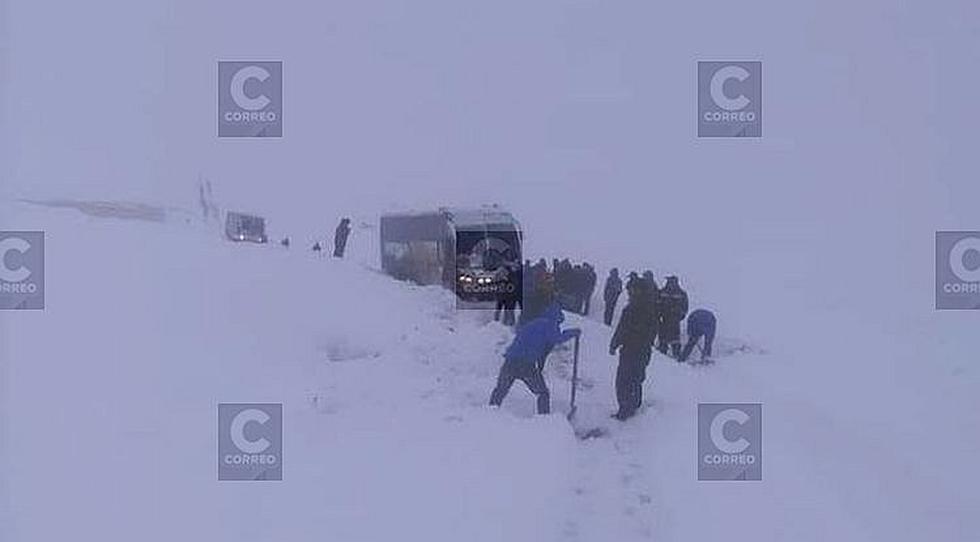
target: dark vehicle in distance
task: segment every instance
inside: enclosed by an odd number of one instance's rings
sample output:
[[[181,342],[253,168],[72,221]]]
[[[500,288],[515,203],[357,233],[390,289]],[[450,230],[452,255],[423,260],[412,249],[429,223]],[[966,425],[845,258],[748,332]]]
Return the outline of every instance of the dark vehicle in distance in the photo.
[[[225,234],[228,240],[239,242],[250,242],[263,244],[268,242],[266,234],[264,218],[258,216],[242,213],[229,211],[226,216],[225,227]]]

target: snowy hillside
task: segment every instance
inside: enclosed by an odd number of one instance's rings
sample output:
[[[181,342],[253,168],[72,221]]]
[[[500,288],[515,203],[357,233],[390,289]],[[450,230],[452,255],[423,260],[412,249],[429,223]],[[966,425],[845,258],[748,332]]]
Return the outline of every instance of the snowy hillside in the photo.
[[[911,401],[891,404],[892,416],[878,417],[874,398],[855,403],[847,390],[852,370],[825,376],[823,382],[840,382],[831,399],[810,398],[794,364],[819,363],[804,352],[735,353],[709,368],[690,367],[659,356],[653,361],[646,413],[603,438],[579,441],[566,420],[570,351],[554,353],[547,369],[557,414],[534,418],[532,396],[516,387],[499,413],[484,406],[510,332],[478,312],[456,312],[449,292],[394,282],[376,271],[376,258],[366,238],[349,262],[317,257],[308,251],[228,244],[200,225],[88,216],[79,211],[12,203],[3,212],[21,223],[44,225],[47,232],[49,304],[44,312],[4,319],[6,463],[5,477],[11,504],[4,522],[8,540],[45,540],[95,536],[108,540],[171,540],[192,534],[215,540],[449,540],[701,540],[724,536],[735,522],[748,540],[919,540],[931,533],[945,540],[962,540],[977,527],[970,511],[978,504],[967,479],[921,460],[935,450],[935,433],[956,428],[964,419],[936,420],[931,429],[901,422],[919,418]],[[696,402],[759,401],[766,406],[765,482],[730,485],[695,481],[693,447]],[[236,401],[284,403],[284,481],[275,486],[214,483],[215,404]],[[613,407],[613,358],[607,354],[608,331],[596,321],[569,321],[584,328],[579,425],[606,424]],[[976,413],[954,387],[930,397]],[[969,450],[948,446],[945,463],[969,464]],[[897,392],[890,375],[881,374],[875,397]],[[372,234],[368,228],[355,233],[355,241]],[[177,521],[160,521],[161,510]]]
[[[0,0],[0,231],[44,231],[45,310],[0,310],[0,542],[99,541],[707,541],[973,541],[980,532],[980,333],[980,312],[936,310],[937,231],[977,231],[976,137],[980,4],[974,0],[927,2],[804,0],[713,1],[674,5],[642,1],[388,0],[308,3],[91,0],[73,3]],[[611,268],[679,275],[694,308],[710,308],[718,315],[720,356],[713,366],[687,366],[655,353],[647,376],[643,411],[623,424],[614,421],[616,358],[608,353],[611,330],[595,319],[568,315],[567,325],[582,328],[579,411],[567,422],[572,350],[566,343],[550,356],[546,370],[554,414],[536,417],[533,396],[518,382],[498,411],[486,405],[512,332],[482,313],[457,311],[448,291],[393,281],[379,271],[379,218],[384,212],[500,203],[524,225],[526,257],[593,262],[602,281]],[[697,481],[699,403],[762,404],[762,481]],[[218,481],[219,403],[282,403],[282,481]],[[217,138],[218,61],[282,62],[282,138]],[[762,138],[698,138],[698,61],[762,62]],[[292,247],[227,243],[218,221],[200,218],[220,208],[265,216],[271,240],[291,237]],[[354,219],[347,259],[312,254],[313,242],[330,242],[339,217]],[[605,437],[577,438],[598,427]]]

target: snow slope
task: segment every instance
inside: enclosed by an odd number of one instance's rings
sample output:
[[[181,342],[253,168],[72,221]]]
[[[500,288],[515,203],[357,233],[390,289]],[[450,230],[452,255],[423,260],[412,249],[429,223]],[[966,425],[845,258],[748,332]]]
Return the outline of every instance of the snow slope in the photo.
[[[0,229],[42,229],[48,233],[47,310],[0,314],[0,540],[129,539],[361,540],[416,539],[742,540],[972,540],[980,507],[980,379],[976,312],[937,312],[933,304],[936,230],[977,230],[975,178],[980,4],[972,0],[921,2],[817,0],[676,3],[577,1],[345,0],[309,3],[90,0],[82,3],[0,0]],[[517,387],[500,413],[483,409],[508,333],[474,314],[455,314],[445,293],[393,283],[376,272],[375,220],[383,210],[501,202],[523,220],[530,257],[589,259],[603,275],[610,266],[679,274],[695,305],[717,310],[723,338],[759,347],[766,355],[745,354],[699,371],[656,358],[647,387],[648,411],[606,439],[577,442],[564,419],[531,417],[531,399]],[[286,417],[285,479],[281,484],[219,484],[214,473],[215,405],[220,401],[282,401]],[[701,401],[764,403],[764,480],[760,483],[696,483],[694,410]],[[282,59],[284,67],[284,138],[275,140],[227,140],[214,137],[217,59]],[[708,141],[695,137],[696,61],[757,58],[764,66],[764,138]],[[227,246],[211,227],[194,223],[198,178],[212,180],[219,205],[266,214],[273,235],[290,234],[298,250],[331,233],[338,216],[354,216],[353,261],[314,260],[304,252]],[[604,352],[608,332],[589,320],[585,327],[583,424],[612,410],[612,361]],[[548,369],[557,411],[564,409],[568,351],[559,351]]]
[[[820,361],[807,351],[733,355],[708,368],[689,367],[657,356],[651,368],[644,414],[620,427],[611,424],[613,360],[606,352],[609,331],[595,321],[569,317],[569,324],[584,327],[579,426],[610,425],[610,437],[579,442],[566,419],[570,352],[566,347],[554,353],[547,369],[556,414],[535,418],[532,397],[517,384],[500,412],[484,406],[510,332],[479,312],[457,313],[448,292],[394,282],[378,272],[368,227],[355,231],[350,261],[314,257],[309,251],[225,243],[211,227],[181,219],[162,222],[91,216],[74,210],[6,202],[3,217],[46,229],[48,306],[45,311],[2,315],[4,375],[4,478],[10,504],[3,517],[4,540],[104,539],[172,540],[189,536],[217,540],[700,540],[726,536],[760,540],[920,540],[930,534],[944,540],[967,540],[976,529],[976,495],[966,477],[976,436],[946,435],[943,463],[965,465],[957,473],[925,462],[942,433],[976,418],[976,409],[923,428],[918,403],[893,403],[881,417],[871,401],[852,402],[845,372],[824,377],[842,384],[830,399],[800,382],[801,368]],[[695,410],[698,401],[763,402],[765,410],[763,483],[696,482]],[[218,402],[281,402],[284,406],[284,482],[217,483],[215,409]],[[971,407],[959,379],[937,394],[935,384],[919,390],[944,406]],[[883,374],[875,398],[900,391]]]
[[[489,348],[507,337],[503,329],[486,329],[470,318],[453,316],[446,292],[434,289],[414,291],[352,263],[313,259],[308,252],[225,244],[215,234],[181,225],[89,218],[81,214],[40,208],[27,211],[22,220],[44,222],[49,246],[47,283],[52,300],[44,312],[13,318],[5,315],[5,360],[10,360],[4,406],[9,438],[4,470],[13,502],[5,517],[6,540],[105,539],[173,540],[187,537],[218,540],[386,540],[412,533],[419,538],[446,539],[453,534],[479,540],[548,538],[559,513],[574,440],[561,417],[529,421],[487,412],[482,403],[497,360]],[[282,402],[285,410],[284,482],[262,484],[216,483],[215,410],[218,402]],[[519,480],[521,498],[511,497]]]

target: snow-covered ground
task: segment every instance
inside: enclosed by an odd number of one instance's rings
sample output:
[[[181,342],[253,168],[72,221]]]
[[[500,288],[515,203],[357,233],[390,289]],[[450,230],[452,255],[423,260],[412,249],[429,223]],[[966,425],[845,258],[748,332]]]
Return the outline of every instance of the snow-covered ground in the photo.
[[[977,223],[976,137],[980,4],[972,0],[930,2],[783,0],[678,4],[557,0],[478,2],[455,0],[300,3],[91,0],[77,3],[0,0],[0,229],[46,232],[46,309],[0,312],[0,541],[116,540],[488,540],[743,540],[968,541],[980,534],[980,427],[979,312],[934,310],[935,231],[980,229]],[[580,409],[573,426],[566,420],[571,352],[555,351],[546,370],[556,414],[534,417],[532,397],[517,383],[500,411],[485,406],[511,332],[479,313],[454,311],[450,293],[394,282],[378,271],[377,221],[384,211],[501,202],[523,222],[528,256],[594,261],[602,279],[610,267],[679,275],[695,306],[717,311],[722,342],[749,347],[704,368],[653,357],[642,415],[620,426],[612,423],[614,359],[606,353],[610,331],[594,320],[569,316],[568,325],[583,327]],[[216,62],[229,59],[283,61],[284,136],[280,139],[217,139],[215,132]],[[750,141],[696,138],[696,61],[734,59],[763,61],[764,136]],[[703,402],[762,403],[764,413],[762,482],[697,482],[696,409]],[[284,479],[280,482],[218,482],[216,468],[218,403],[283,403]],[[197,182],[212,181],[218,207],[264,214],[273,238],[290,234],[294,247],[231,245],[199,218]],[[317,258],[307,248],[330,235],[340,215],[354,217],[349,259]],[[573,429],[609,426],[609,437],[579,441]]]
[[[618,428],[605,417],[614,409],[614,359],[607,354],[609,331],[596,321],[570,316],[568,324],[584,327],[580,408],[574,424],[611,426],[609,437],[579,441],[567,421],[570,350],[553,353],[548,370],[556,414],[533,417],[533,399],[518,383],[499,412],[485,406],[510,332],[481,312],[456,312],[449,292],[397,283],[378,272],[370,226],[355,231],[349,261],[317,257],[307,250],[226,244],[213,228],[184,220],[155,221],[87,215],[77,211],[7,201],[2,216],[46,229],[48,307],[42,312],[3,315],[5,478],[9,506],[3,520],[6,540],[105,539],[171,540],[189,537],[216,540],[702,540],[732,536],[746,540],[922,540],[967,540],[978,530],[973,458],[977,443],[976,372],[962,360],[954,373],[922,369],[918,378],[862,369],[881,347],[872,328],[864,342],[843,332],[840,348],[856,367],[839,369],[821,361],[835,355],[813,338],[795,351],[753,344],[760,353],[732,354],[711,367],[693,367],[655,356],[644,414]],[[215,408],[220,402],[281,402],[284,406],[284,480],[280,483],[217,483]],[[764,409],[764,482],[696,482],[695,416],[697,402],[763,402]]]

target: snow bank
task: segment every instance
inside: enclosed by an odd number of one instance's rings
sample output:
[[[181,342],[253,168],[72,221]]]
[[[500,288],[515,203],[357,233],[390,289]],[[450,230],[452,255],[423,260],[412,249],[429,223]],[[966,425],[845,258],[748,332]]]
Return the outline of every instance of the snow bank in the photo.
[[[86,215],[16,207],[18,223],[43,225],[48,240],[47,285],[51,301],[44,312],[3,314],[6,436],[3,473],[13,502],[3,521],[10,540],[48,540],[95,536],[107,540],[171,540],[188,537],[218,540],[367,540],[463,538],[473,540],[553,539],[561,518],[575,442],[562,415],[534,419],[516,389],[510,413],[490,411],[484,404],[500,357],[486,346],[504,342],[508,331],[485,323],[478,314],[455,315],[447,292],[399,285],[354,263],[313,257],[308,251],[230,244],[176,224],[162,225],[90,218]],[[284,404],[284,482],[219,484],[216,479],[216,404],[222,402],[280,402]]]

